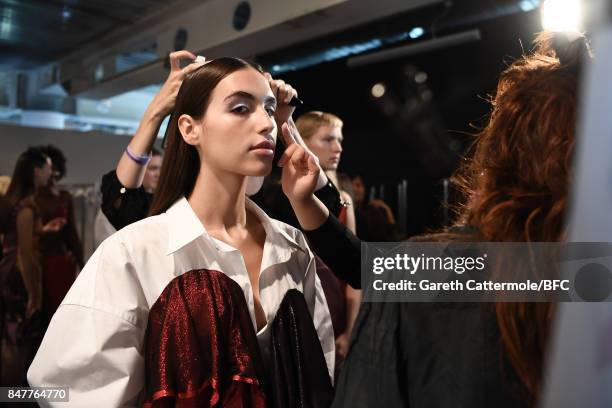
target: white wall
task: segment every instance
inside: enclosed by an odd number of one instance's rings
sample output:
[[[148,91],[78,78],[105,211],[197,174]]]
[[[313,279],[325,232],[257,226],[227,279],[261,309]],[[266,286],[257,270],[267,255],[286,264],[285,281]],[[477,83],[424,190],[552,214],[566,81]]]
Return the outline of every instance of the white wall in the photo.
[[[0,124],[0,174],[12,175],[15,163],[20,153],[32,146],[52,144],[62,150],[67,159],[67,175],[60,183],[71,190],[74,198],[75,220],[83,246],[85,259],[89,258],[95,247],[93,232],[94,219],[99,208],[100,199],[98,193],[102,175],[115,167],[119,158],[129,141],[131,137],[99,132],[82,132],[65,130],[27,127],[12,125]],[[78,189],[75,185],[81,185]]]
[[[76,131],[26,127],[4,124],[0,124],[0,174],[8,175],[12,174],[17,157],[29,146],[52,144],[62,150],[67,159],[67,173],[61,184],[86,184],[99,182],[103,174],[115,167],[122,152],[128,144],[130,137],[104,133],[99,131],[89,132],[80,132]]]

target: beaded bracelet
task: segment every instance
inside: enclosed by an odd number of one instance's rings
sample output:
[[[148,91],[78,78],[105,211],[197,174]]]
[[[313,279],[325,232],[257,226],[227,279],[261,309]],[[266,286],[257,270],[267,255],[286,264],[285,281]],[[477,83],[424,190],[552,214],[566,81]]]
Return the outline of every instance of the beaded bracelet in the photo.
[[[125,151],[128,157],[138,164],[143,166],[148,164],[152,157],[151,153],[144,155],[138,155],[131,151],[130,147],[128,145]]]

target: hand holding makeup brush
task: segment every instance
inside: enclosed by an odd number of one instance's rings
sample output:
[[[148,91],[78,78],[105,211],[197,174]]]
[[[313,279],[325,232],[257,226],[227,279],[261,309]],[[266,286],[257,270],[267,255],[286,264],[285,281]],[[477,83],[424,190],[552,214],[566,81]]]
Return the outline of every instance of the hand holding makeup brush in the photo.
[[[278,164],[282,169],[281,183],[283,192],[288,198],[302,228],[306,230],[312,230],[321,226],[329,216],[329,210],[314,194],[321,179],[326,180],[324,173],[321,169],[317,157],[305,147],[295,141],[300,137],[296,127],[286,123],[282,125],[279,137],[284,141],[287,147]]]
[[[279,79],[273,79],[271,75],[267,72],[263,74],[268,80],[273,93],[277,100],[277,108],[275,113],[275,117],[280,133],[280,129],[285,122],[289,119],[295,110],[295,107],[302,102],[297,97],[297,91],[290,85]]]
[[[307,149],[299,144],[292,141],[294,136],[292,136],[290,127],[285,123],[282,127],[281,132],[287,144],[289,143],[278,163],[279,166],[283,168],[282,172],[281,181],[283,191],[290,200],[301,201],[314,193],[319,177],[321,170],[316,156]]]

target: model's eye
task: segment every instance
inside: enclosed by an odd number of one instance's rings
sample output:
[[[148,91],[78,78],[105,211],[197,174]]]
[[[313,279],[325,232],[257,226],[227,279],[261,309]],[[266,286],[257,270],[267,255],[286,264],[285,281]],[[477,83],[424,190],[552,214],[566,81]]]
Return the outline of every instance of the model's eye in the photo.
[[[266,107],[266,110],[268,114],[270,117],[274,116],[275,112],[275,107],[271,106],[267,106],[269,107]]]
[[[248,106],[244,105],[238,105],[233,108],[232,109],[231,111],[238,114],[244,114],[248,112],[249,110]]]

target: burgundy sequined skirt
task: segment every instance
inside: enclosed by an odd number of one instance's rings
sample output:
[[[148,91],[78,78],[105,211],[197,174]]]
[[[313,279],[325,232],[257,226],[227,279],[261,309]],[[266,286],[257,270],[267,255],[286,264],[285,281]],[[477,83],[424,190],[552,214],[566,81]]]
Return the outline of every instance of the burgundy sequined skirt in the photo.
[[[28,294],[22,279],[21,273],[17,266],[16,248],[10,249],[5,248],[4,255],[0,261],[0,386],[27,386],[26,374],[28,368],[31,363],[42,340],[45,330],[45,320],[41,311],[36,312],[31,316],[26,318],[26,308],[28,300]]]
[[[303,295],[297,290],[287,291],[270,329],[270,356],[264,361],[243,293],[238,284],[221,272],[208,270],[194,270],[175,278],[165,289],[151,309],[145,340],[146,382],[144,407],[225,407],[230,408],[247,407],[262,408],[307,407],[318,408],[329,407],[333,398],[333,391],[321,346]]]

